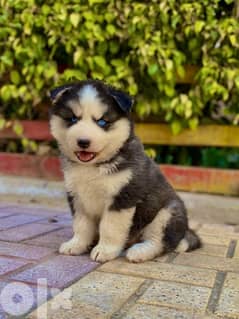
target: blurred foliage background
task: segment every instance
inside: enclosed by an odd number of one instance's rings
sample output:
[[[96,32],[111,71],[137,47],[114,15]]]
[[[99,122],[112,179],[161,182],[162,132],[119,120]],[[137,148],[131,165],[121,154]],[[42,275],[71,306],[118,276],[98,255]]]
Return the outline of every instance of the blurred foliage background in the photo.
[[[50,88],[68,81],[81,80],[87,78],[99,78],[127,91],[137,99],[134,111],[137,120],[166,122],[170,124],[174,135],[186,127],[195,128],[200,124],[209,123],[223,123],[239,125],[239,36],[238,1],[230,0],[152,0],[148,1],[114,0],[47,0],[0,0],[0,122],[0,128],[4,127],[9,119],[48,119],[48,92]],[[194,69],[195,76],[190,81],[186,81],[188,71]],[[21,135],[21,129],[18,125],[15,129]]]

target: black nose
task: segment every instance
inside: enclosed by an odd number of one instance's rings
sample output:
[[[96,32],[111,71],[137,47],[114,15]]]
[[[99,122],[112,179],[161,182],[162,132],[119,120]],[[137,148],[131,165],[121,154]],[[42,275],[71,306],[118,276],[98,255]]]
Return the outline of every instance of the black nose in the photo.
[[[80,147],[84,149],[88,148],[90,144],[90,140],[86,139],[79,139],[77,142],[79,147]]]

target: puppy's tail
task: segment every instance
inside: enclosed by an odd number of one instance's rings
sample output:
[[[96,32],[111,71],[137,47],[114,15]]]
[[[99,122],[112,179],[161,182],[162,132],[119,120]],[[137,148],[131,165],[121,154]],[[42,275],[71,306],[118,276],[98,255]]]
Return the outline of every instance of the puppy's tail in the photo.
[[[202,243],[199,237],[193,230],[189,229],[187,229],[187,230],[184,237],[179,243],[175,251],[178,252],[187,252],[201,247],[202,245]]]

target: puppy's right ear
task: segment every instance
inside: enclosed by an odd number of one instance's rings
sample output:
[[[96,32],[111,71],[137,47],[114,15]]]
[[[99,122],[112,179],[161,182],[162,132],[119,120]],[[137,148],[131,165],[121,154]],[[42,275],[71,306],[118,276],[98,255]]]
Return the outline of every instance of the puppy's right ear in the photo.
[[[72,86],[70,85],[65,85],[58,87],[51,90],[50,93],[50,98],[53,103],[56,99],[57,99],[64,93],[72,88]]]
[[[110,95],[111,95],[117,104],[120,109],[124,112],[128,113],[130,112],[133,105],[133,100],[130,96],[123,92],[110,87],[109,90]]]

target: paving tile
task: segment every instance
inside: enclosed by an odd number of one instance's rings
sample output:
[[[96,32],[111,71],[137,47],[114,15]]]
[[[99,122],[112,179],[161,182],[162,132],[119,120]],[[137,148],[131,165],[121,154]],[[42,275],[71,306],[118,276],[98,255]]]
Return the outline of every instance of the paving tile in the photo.
[[[143,282],[144,280],[140,278],[130,277],[117,274],[110,274],[96,271],[91,273],[70,287],[65,290],[48,303],[48,309],[47,318],[50,319],[60,318],[69,319],[85,319],[98,318],[96,319],[110,318],[111,314],[123,306],[122,305],[139,287]],[[66,311],[64,308],[65,300],[64,296],[66,293],[71,294],[71,303]],[[27,318],[37,318],[37,313],[36,311]],[[55,309],[55,305],[64,305],[56,310]],[[39,309],[39,314],[41,311],[41,306]]]
[[[8,319],[6,313],[5,315],[2,311],[4,310],[1,311],[1,305],[0,308],[0,319]]]
[[[156,306],[144,304],[135,304],[129,311],[126,315],[121,318],[126,319],[140,319],[138,318],[147,319],[145,318],[152,319],[203,319],[206,317],[199,315],[199,314],[189,310],[188,312],[174,309],[165,307]]]
[[[10,211],[0,210],[0,218],[9,217],[7,216],[17,215],[15,214],[14,214]]]
[[[21,267],[26,265],[28,263],[27,261],[17,260],[10,258],[4,257],[0,257],[0,275],[4,275]]]
[[[163,281],[155,281],[138,300],[138,302],[155,305],[162,305],[175,308],[182,309],[188,309],[191,311],[204,312],[206,308],[209,297],[211,292],[210,288],[195,286],[188,285],[180,283],[175,283]]]
[[[13,216],[12,216],[1,219],[0,227],[0,231],[1,230],[12,228],[20,225],[27,224],[38,221],[44,219],[44,217],[40,216],[35,216],[24,214],[18,214]]]
[[[173,281],[208,287],[212,287],[214,284],[216,273],[216,271],[190,267],[164,263],[149,262],[145,263],[137,264],[127,262],[125,259],[121,258],[116,260],[106,263],[97,269],[100,271],[119,273],[134,276],[140,276],[145,278],[149,278],[169,281]]]
[[[239,239],[239,233],[236,232],[236,230],[235,226],[225,225],[210,224],[206,224],[201,227],[198,232],[199,235],[209,235],[213,236],[224,237],[234,239]]]
[[[42,220],[41,222],[40,220],[40,223],[49,224],[55,224],[65,226],[71,226],[72,228],[72,219],[70,218],[63,217],[60,215],[52,217]]]
[[[33,223],[35,224],[28,224],[9,229],[9,230],[0,231],[0,240],[10,241],[14,241],[17,242],[23,240],[29,239],[30,238],[44,233],[49,232],[58,228],[60,227],[57,225],[48,225]]]
[[[50,216],[49,217],[58,215],[62,215],[68,213],[69,216],[71,214],[66,211],[67,210],[61,209],[57,209],[39,206],[14,205],[16,206],[12,206],[1,208],[0,207],[0,211],[10,212],[16,214],[16,213],[20,214],[39,215],[46,217]]]
[[[229,237],[221,236],[221,237],[213,235],[200,234],[201,239],[203,244],[220,245],[224,246],[228,246],[231,240],[231,238]]]
[[[217,235],[221,234],[220,235],[225,233],[226,234],[230,234],[234,232],[235,231],[235,227],[230,225],[216,224],[205,224],[200,228],[200,232],[203,233],[213,234]]]
[[[223,317],[228,316],[231,318],[239,318],[239,274],[233,273],[227,273],[223,288],[220,297],[218,305],[216,309],[216,314],[217,314]]]
[[[62,289],[80,278],[97,267],[98,263],[92,261],[89,257],[85,255],[79,256],[65,256],[60,255],[53,257],[45,262],[12,276],[10,277],[15,280],[23,281],[29,283],[37,283],[38,278],[47,278],[48,286]]]
[[[54,249],[58,249],[62,242],[69,240],[73,235],[73,232],[72,227],[65,227],[65,228],[58,230],[52,232],[48,234],[39,236],[33,239],[25,241],[23,242],[25,243],[33,245],[39,245],[44,247],[48,247]]]
[[[30,311],[31,311],[37,306],[39,306],[51,297],[55,296],[60,291],[56,289],[50,289],[46,287],[40,286],[33,286],[18,282],[0,282],[0,314],[0,318],[8,318],[14,316],[25,316]]]
[[[8,203],[0,203],[0,214],[1,212],[2,211],[6,209],[17,207],[17,205],[16,204]]]
[[[217,256],[226,257],[227,252],[228,248],[227,246],[215,245],[208,244],[204,244],[202,248],[194,250],[195,251],[190,252],[190,254],[204,254],[213,256]]]
[[[235,232],[238,233],[239,233],[239,225],[235,225]]]
[[[157,257],[152,261],[157,262],[166,262],[171,254],[169,252],[168,254],[163,254],[165,255]]]
[[[237,273],[228,273],[226,276],[223,287],[230,288],[238,290],[239,293],[239,274]]]
[[[19,243],[13,243],[0,241],[0,255],[10,256],[19,257],[27,259],[38,260],[54,252],[54,249],[50,249],[45,247],[37,247]]]
[[[213,269],[217,270],[226,271],[239,272],[239,261],[236,259],[227,258],[212,256],[206,255],[202,255],[187,253],[183,253],[179,255],[174,259],[173,263],[176,264],[184,265],[201,268]]]
[[[196,220],[192,219],[189,219],[189,226],[192,230],[197,231],[198,231],[198,230],[202,225],[201,223]]]
[[[234,258],[239,258],[239,241],[238,239],[236,246],[234,254]]]

